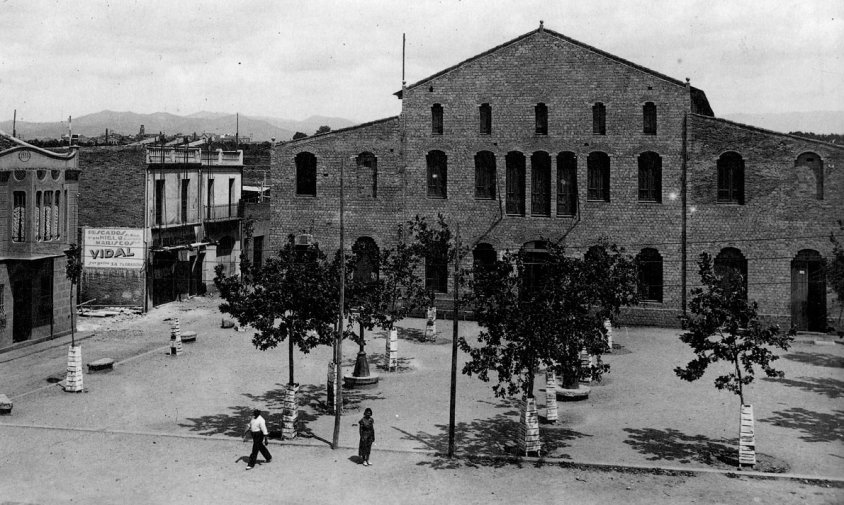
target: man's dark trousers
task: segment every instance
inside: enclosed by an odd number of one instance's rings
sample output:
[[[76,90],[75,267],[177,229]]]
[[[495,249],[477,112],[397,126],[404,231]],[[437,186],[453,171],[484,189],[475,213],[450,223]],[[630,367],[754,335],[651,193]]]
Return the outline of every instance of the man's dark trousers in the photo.
[[[248,466],[253,467],[256,462],[257,456],[260,450],[261,455],[268,461],[272,460],[272,456],[263,442],[264,436],[262,432],[258,431],[256,432],[251,432],[253,440],[252,450],[248,464]]]

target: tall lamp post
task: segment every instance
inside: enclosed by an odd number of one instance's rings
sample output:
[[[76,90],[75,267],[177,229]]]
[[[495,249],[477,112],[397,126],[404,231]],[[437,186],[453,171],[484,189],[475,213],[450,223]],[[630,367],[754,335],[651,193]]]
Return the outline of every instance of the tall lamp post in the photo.
[[[344,170],[345,160],[341,159],[340,170],[340,190],[339,194],[340,206],[340,214],[339,218],[340,230],[340,281],[338,319],[338,331],[335,337],[334,353],[335,369],[335,384],[336,392],[334,396],[335,406],[334,405],[335,415],[332,445],[332,449],[337,449],[339,445],[339,433],[340,429],[342,405],[342,369],[341,365],[342,359],[342,338],[344,331],[344,314],[345,268],[344,227]]]

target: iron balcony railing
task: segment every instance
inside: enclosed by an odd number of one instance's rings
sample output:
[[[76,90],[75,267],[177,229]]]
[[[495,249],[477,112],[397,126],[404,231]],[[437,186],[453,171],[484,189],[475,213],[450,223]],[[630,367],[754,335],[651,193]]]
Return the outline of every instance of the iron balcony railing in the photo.
[[[148,165],[157,164],[200,164],[210,166],[243,166],[243,151],[224,151],[220,149],[210,152],[197,148],[163,147],[147,147],[146,152],[146,162]]]

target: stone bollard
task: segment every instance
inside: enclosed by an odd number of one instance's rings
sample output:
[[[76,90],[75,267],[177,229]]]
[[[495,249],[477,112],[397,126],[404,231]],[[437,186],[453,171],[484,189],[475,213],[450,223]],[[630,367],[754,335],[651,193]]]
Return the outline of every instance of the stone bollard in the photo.
[[[298,384],[286,384],[285,394],[283,402],[282,419],[282,439],[294,439],[297,435],[296,424],[298,416],[298,406],[297,397],[299,386]]]
[[[533,452],[539,455],[541,448],[537,410],[534,398],[526,398],[521,402],[520,411],[520,428],[518,444],[520,452],[526,456]]]
[[[336,366],[333,361],[328,363],[327,382],[326,386],[327,396],[326,404],[328,412],[335,413],[335,399],[338,392],[338,385],[336,382]]]
[[[171,324],[171,332],[170,351],[170,355],[181,355],[183,352],[180,327],[180,322],[178,318],[175,318]]]
[[[740,426],[739,449],[739,468],[746,465],[753,467],[756,463],[755,440],[753,407],[749,404],[741,405]]]
[[[68,356],[67,373],[64,386],[64,391],[69,392],[83,392],[83,386],[82,355],[81,345],[69,347]]]
[[[553,370],[546,370],[546,418],[549,423],[556,423],[558,420],[558,409],[556,387],[556,378]]]
[[[387,371],[397,371],[397,329],[391,329],[386,342],[386,351],[385,349],[387,360],[386,367]]]
[[[425,336],[426,340],[432,342],[436,341],[436,325],[437,311],[436,307],[432,307],[427,310],[426,317],[426,325]]]

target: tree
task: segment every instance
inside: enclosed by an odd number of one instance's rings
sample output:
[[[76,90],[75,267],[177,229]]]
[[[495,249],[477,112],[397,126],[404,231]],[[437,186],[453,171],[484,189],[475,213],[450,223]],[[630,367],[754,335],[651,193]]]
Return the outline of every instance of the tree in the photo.
[[[599,357],[606,348],[604,321],[606,314],[617,312],[620,306],[637,303],[635,265],[620,249],[603,241],[598,243],[582,258],[566,256],[563,246],[539,240],[534,251],[509,252],[491,264],[473,271],[470,299],[478,323],[483,328],[478,337],[478,346],[460,338],[460,348],[471,356],[462,371],[488,382],[490,370],[496,372],[498,382],[492,389],[497,397],[516,396],[533,397],[535,370],[542,366],[552,369],[570,384],[582,377],[580,354],[584,348]],[[600,362],[593,372],[598,376],[610,367]]]
[[[292,138],[292,140],[295,140],[308,137],[308,135],[302,132],[296,131],[298,132],[295,132]]]
[[[331,131],[331,127],[327,125],[322,125],[316,130],[315,135],[317,135],[327,133]]]
[[[292,234],[285,245],[276,256],[267,259],[262,268],[252,270],[251,276],[225,276],[220,265],[216,270],[215,284],[225,302],[220,305],[221,312],[230,314],[242,325],[248,325],[255,329],[252,341],[255,347],[263,351],[274,348],[287,339],[289,351],[289,384],[295,384],[293,354],[294,345],[305,354],[318,345],[330,345],[333,340],[333,328],[336,321],[337,285],[331,266],[317,244],[295,245]]]
[[[71,285],[69,295],[69,301],[71,316],[71,332],[72,342],[71,347],[75,347],[75,325],[74,316],[75,310],[73,306],[73,295],[76,284],[78,285],[82,270],[81,248],[73,242],[65,252],[67,258],[66,269],[66,278],[70,281]]]
[[[839,305],[839,314],[837,322],[838,329],[841,330],[841,325],[842,313],[844,313],[844,248],[832,232],[829,238],[833,245],[832,258],[827,262],[826,269],[827,278],[831,288],[836,294],[837,301]],[[844,229],[844,223],[841,228]]]
[[[711,364],[721,361],[729,363],[732,370],[728,373],[718,376],[714,381],[716,388],[730,391],[738,395],[741,405],[745,405],[744,387],[753,383],[756,364],[770,377],[783,377],[784,373],[775,369],[770,364],[779,358],[771,352],[767,346],[787,350],[796,333],[794,327],[782,335],[778,326],[763,326],[758,317],[758,304],[754,301],[748,301],[746,290],[742,276],[734,271],[718,277],[714,272],[711,257],[706,253],[701,253],[698,263],[702,287],[693,289],[688,314],[681,317],[682,328],[686,331],[679,338],[693,349],[695,358],[684,367],[676,367],[674,371],[681,378],[690,382],[701,378]]]

